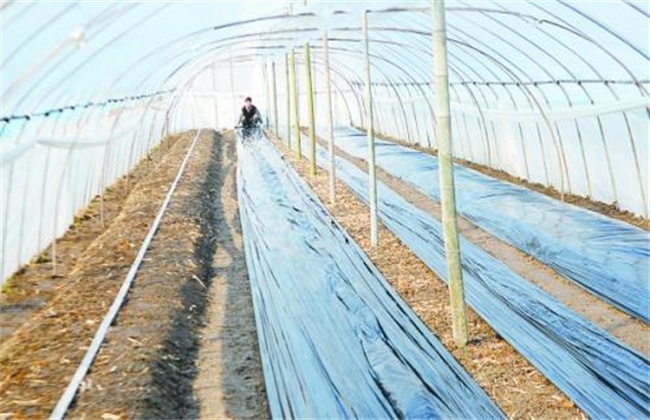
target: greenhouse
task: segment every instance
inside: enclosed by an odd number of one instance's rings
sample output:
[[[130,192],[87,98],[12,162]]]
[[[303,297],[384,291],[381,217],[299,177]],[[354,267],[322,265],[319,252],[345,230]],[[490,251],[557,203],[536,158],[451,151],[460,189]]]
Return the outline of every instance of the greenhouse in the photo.
[[[0,419],[42,418],[161,419],[200,418],[650,418],[650,4],[646,0],[388,1],[61,1],[1,0],[0,13],[1,46],[0,199],[2,290],[0,298]]]

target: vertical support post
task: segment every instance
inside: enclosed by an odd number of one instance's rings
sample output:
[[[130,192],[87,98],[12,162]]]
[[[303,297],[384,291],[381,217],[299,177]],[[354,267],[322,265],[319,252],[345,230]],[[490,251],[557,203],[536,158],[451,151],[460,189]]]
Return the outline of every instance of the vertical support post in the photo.
[[[314,99],[312,79],[310,45],[308,41],[305,45],[305,60],[306,82],[307,88],[308,110],[309,126],[310,148],[310,172],[313,178],[316,176],[316,145],[315,126],[314,103]]]
[[[376,247],[378,243],[377,208],[376,177],[375,152],[374,126],[373,119],[372,95],[371,80],[371,71],[369,53],[368,20],[368,11],[364,11],[362,15],[362,26],[364,42],[365,80],[366,124],[368,143],[368,161],[369,183],[370,215],[370,226],[371,246]]]
[[[316,68],[317,70],[317,65],[314,61],[311,64],[311,71],[312,79],[314,103],[314,114],[319,116],[318,111],[318,92],[317,73]]]
[[[187,96],[191,96],[192,100],[192,106],[190,107],[191,115],[191,121],[192,129],[196,129],[197,128],[196,119],[196,113],[197,115],[196,108],[196,97],[194,93],[193,86],[189,91],[189,95]]]
[[[277,84],[276,71],[275,60],[272,63],[272,76],[273,100],[274,122],[274,129],[277,136],[279,137],[280,133],[279,134],[278,119],[278,109],[277,88]]]
[[[329,197],[330,203],[336,203],[336,194],[335,187],[336,181],[335,168],[334,145],[333,123],[332,102],[329,58],[328,35],[326,29],[323,34],[323,49],[324,55],[325,77],[327,131],[328,140],[329,162]]]
[[[229,51],[229,71],[231,91],[234,120],[237,121],[239,116],[238,113],[238,108],[236,102],[236,95],[234,83],[233,69],[233,65],[232,48]]]
[[[287,147],[291,150],[291,97],[290,74],[290,63],[289,54],[285,55],[286,90],[286,101],[287,135]]]
[[[436,134],[438,142],[439,178],[441,193],[442,219],[450,294],[453,336],[456,344],[459,348],[463,348],[467,343],[467,326],[465,310],[464,291],[458,240],[452,156],[451,122],[450,113],[445,12],[445,0],[432,0],[434,72],[434,80],[436,92]]]
[[[301,140],[300,130],[299,107],[299,98],[297,80],[295,60],[295,52],[292,48],[290,55],[290,71],[292,90],[292,97],[294,116],[294,122],[296,141],[296,159],[302,159]]]
[[[218,129],[219,125],[218,108],[217,84],[216,75],[216,62],[214,62],[212,68],[212,83],[213,91],[215,95],[214,100],[215,124],[215,129]]]
[[[264,128],[268,130],[269,122],[270,96],[270,88],[268,74],[268,62],[265,60],[263,65],[262,72],[264,88],[265,106],[264,119],[263,117],[264,123]]]

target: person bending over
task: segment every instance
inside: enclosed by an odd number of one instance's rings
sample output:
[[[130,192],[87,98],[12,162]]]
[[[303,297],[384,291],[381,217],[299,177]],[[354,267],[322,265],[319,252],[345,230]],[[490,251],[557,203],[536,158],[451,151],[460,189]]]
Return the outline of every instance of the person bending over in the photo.
[[[238,124],[247,129],[252,128],[261,124],[262,123],[262,119],[257,108],[252,103],[252,99],[246,96],[242,110],[242,114],[239,120]]]

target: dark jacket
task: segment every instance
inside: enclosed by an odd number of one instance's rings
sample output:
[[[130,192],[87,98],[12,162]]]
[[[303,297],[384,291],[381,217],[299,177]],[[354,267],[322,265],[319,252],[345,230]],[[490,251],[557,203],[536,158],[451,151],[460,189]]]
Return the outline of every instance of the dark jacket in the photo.
[[[251,110],[247,110],[245,106],[242,109],[242,115],[240,119],[243,126],[251,126],[262,120],[261,119],[258,110],[253,104],[250,109]]]

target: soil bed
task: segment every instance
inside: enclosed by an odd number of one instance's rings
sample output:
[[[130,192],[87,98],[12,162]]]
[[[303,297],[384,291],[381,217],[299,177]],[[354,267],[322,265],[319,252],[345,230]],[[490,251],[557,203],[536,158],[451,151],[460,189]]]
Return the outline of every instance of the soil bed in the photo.
[[[204,334],[210,334],[211,322],[205,315],[215,315],[212,282],[219,269],[214,266],[221,247],[230,246],[218,230],[225,227],[235,231],[238,218],[224,212],[221,203],[224,193],[231,197],[231,186],[224,186],[225,174],[223,168],[224,147],[233,148],[232,138],[227,142],[212,130],[203,130],[193,154],[137,276],[126,302],[108,335],[68,414],[68,418],[193,418],[202,416],[206,399],[215,400],[217,405],[227,407],[222,416],[267,417],[266,405],[254,324],[246,326],[246,340],[234,341],[228,354],[246,356],[242,371],[247,379],[239,378],[223,367],[230,361],[221,353],[199,356]],[[100,236],[92,237],[84,244],[74,244],[80,255],[73,261],[55,296],[4,342],[0,354],[3,376],[0,385],[0,412],[3,418],[46,418],[69,381],[124,278],[196,133],[192,131],[177,137],[124,200],[120,210]],[[235,396],[232,387],[221,393],[230,399],[226,402],[214,398],[214,390],[226,389],[226,382],[248,391],[246,402]],[[229,290],[228,301],[238,296],[243,302],[251,292],[245,287]],[[240,264],[231,272],[242,283],[247,283],[245,264]],[[239,305],[245,323],[252,318],[252,304]],[[198,377],[208,373],[208,393],[195,386]],[[205,359],[213,362],[210,370],[202,365]],[[38,276],[34,275],[34,289],[38,290]],[[221,369],[225,375],[213,375],[215,369]],[[232,161],[228,170],[234,172]]]
[[[104,191],[103,197],[96,196],[87,207],[76,216],[68,231],[56,242],[57,255],[55,267],[52,261],[52,246],[47,248],[33,259],[5,282],[5,288],[0,296],[0,341],[3,342],[33,314],[47,304],[71,279],[70,274],[78,259],[86,248],[110,226],[112,222],[120,213],[128,196],[135,186],[155,168],[165,154],[179,140],[180,134],[167,137],[141,162],[128,174],[122,177]]]

